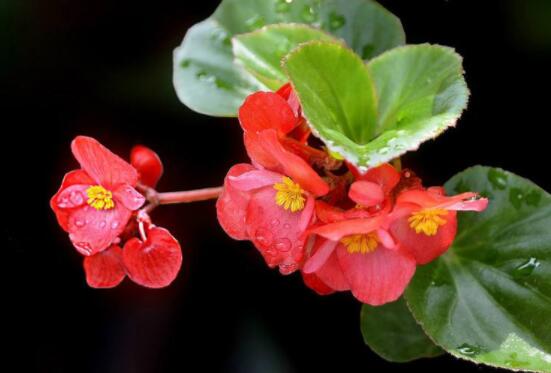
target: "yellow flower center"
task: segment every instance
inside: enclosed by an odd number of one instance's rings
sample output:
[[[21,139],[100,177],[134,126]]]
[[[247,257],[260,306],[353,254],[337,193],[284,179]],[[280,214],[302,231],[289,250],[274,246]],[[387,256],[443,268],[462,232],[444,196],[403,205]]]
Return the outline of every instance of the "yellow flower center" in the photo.
[[[112,193],[103,187],[99,185],[91,186],[85,191],[88,197],[87,203],[91,206],[97,210],[108,210],[114,208],[115,204],[112,198]]]
[[[418,234],[422,233],[428,236],[433,236],[437,234],[439,227],[443,225],[447,222],[442,216],[446,216],[449,212],[447,210],[439,208],[433,209],[426,209],[413,213],[408,219],[411,228]]]
[[[300,211],[304,208],[306,199],[303,194],[305,194],[300,185],[294,182],[288,177],[283,177],[282,182],[274,184],[274,188],[277,192],[275,198],[276,204],[283,207],[286,210],[291,210],[291,212],[295,212]]]
[[[358,234],[346,236],[340,240],[341,242],[346,248],[349,253],[359,253],[364,254],[372,252],[378,247],[379,241],[377,234],[374,232],[366,234]]]

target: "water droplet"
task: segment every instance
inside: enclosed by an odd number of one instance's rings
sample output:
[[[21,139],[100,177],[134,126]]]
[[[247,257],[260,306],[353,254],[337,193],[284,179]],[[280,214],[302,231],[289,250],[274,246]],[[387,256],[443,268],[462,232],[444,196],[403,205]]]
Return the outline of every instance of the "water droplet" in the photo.
[[[301,13],[301,17],[305,22],[309,23],[312,23],[318,20],[319,16],[314,6],[305,5]]]
[[[280,223],[278,219],[274,219],[271,221],[271,225],[274,227],[278,226]]]
[[[533,191],[527,194],[525,198],[525,203],[531,206],[538,206],[541,199],[542,194],[539,192],[535,190],[533,190]]]
[[[231,46],[231,38],[227,32],[221,29],[214,29],[211,35],[211,40],[214,40],[213,41],[227,46]]]
[[[84,203],[84,198],[81,192],[79,191],[72,191],[69,196],[69,199],[73,205],[78,206]]]
[[[540,266],[540,262],[536,258],[532,257],[517,267],[515,269],[512,275],[516,279],[523,278],[528,276],[532,274],[534,270]]]
[[[294,0],[276,0],[275,5],[275,9],[276,13],[286,13],[290,11],[291,5],[293,1]]]
[[[289,229],[291,229],[291,225],[286,223],[283,227],[288,230]]]
[[[199,80],[206,81],[212,80],[213,77],[210,74],[203,70],[199,70],[201,71],[197,72],[196,76]]]
[[[289,239],[285,238],[281,238],[275,241],[274,247],[280,252],[287,252],[291,250],[292,246],[291,242]]]
[[[251,31],[258,29],[262,27],[266,24],[264,17],[257,15],[255,15],[249,19],[245,22],[247,27]]]
[[[292,273],[298,269],[298,265],[293,263],[289,264],[282,264],[279,266],[279,270],[282,275],[287,275]]]
[[[111,229],[115,230],[116,229],[119,227],[120,223],[117,221],[113,221],[111,224]]]
[[[100,229],[101,229],[105,228],[106,224],[106,221],[102,220],[104,221],[102,221],[98,224]]]
[[[75,226],[79,228],[85,227],[86,223],[85,221],[80,219],[76,219],[74,222]]]
[[[375,49],[375,46],[372,44],[367,44],[363,46],[362,51],[362,57],[364,60],[369,58],[373,56],[372,55]]]
[[[92,251],[92,248],[90,244],[86,242],[75,242],[74,245],[79,251],[85,255],[91,255]]]
[[[332,31],[336,31],[344,26],[346,22],[346,20],[344,16],[334,11],[330,13],[329,18],[329,27]]]
[[[482,348],[481,347],[464,343],[456,348],[458,352],[466,356],[468,356],[472,357],[477,355],[481,353],[482,352]]]
[[[64,197],[60,197],[58,200],[57,204],[59,208],[68,208],[69,206],[69,200],[66,196]]]
[[[191,60],[187,59],[185,59],[181,61],[180,66],[183,68],[188,68],[191,64]]]
[[[498,189],[502,190],[506,188],[508,183],[507,182],[507,177],[504,173],[499,170],[494,169],[490,169],[488,172],[488,178],[494,189]]]
[[[511,203],[516,209],[520,209],[524,201],[523,202],[524,195],[522,190],[518,188],[511,188],[509,192],[509,200]]]
[[[215,77],[214,80],[214,82],[217,88],[221,89],[230,90],[232,86],[227,82],[217,77]]]
[[[259,245],[264,247],[268,247],[272,244],[273,238],[272,232],[265,228],[260,228],[256,231],[255,235],[255,239]]]

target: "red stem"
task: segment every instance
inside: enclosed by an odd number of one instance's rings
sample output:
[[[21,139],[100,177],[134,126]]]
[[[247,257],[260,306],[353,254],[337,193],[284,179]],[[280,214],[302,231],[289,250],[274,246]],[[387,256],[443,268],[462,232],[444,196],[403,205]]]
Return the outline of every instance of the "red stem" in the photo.
[[[220,194],[222,190],[222,187],[215,187],[211,188],[206,188],[194,190],[173,192],[157,193],[156,197],[160,205],[183,203],[186,203],[213,199],[217,198]]]

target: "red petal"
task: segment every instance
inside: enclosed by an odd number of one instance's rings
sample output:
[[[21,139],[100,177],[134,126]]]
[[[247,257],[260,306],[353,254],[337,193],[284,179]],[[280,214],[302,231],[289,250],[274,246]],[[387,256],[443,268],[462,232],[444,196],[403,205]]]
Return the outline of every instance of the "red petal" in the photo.
[[[250,132],[246,132],[244,135],[244,143],[247,153],[248,157],[254,162],[252,163],[258,164],[265,168],[269,169],[273,171],[282,171],[278,160],[274,158],[270,151],[264,147],[264,146],[260,141],[257,133]]]
[[[334,290],[327,286],[324,282],[320,280],[316,274],[309,274],[301,272],[303,279],[306,286],[313,290],[319,295],[328,295],[334,293]]]
[[[237,177],[242,174],[255,170],[254,166],[247,164],[237,164],[230,169],[224,181],[224,188],[216,203],[217,217],[220,225],[228,235],[234,239],[239,240],[249,239],[245,223],[246,209],[250,199],[250,193],[241,191],[231,185],[229,181],[230,177]]]
[[[118,184],[125,183],[135,186],[138,179],[137,171],[128,163],[110,151],[93,138],[82,136],[78,136],[73,141],[71,145],[72,151],[75,157],[85,171],[98,183],[110,190],[114,189]]]
[[[323,180],[312,168],[309,164],[300,157],[284,149],[279,140],[275,131],[271,130],[262,131],[258,136],[258,140],[262,143],[264,148],[269,150],[273,156],[279,163],[283,174],[289,176],[303,188],[316,196],[321,196],[327,194],[329,190],[329,186]]]
[[[148,237],[145,243],[136,238],[134,238],[126,242],[123,252],[123,261],[129,276],[134,282],[140,285],[151,288],[160,288],[168,286],[176,277],[182,265],[182,252],[178,242],[165,228],[154,227],[147,232]]]
[[[346,236],[356,234],[366,234],[375,231],[384,224],[386,220],[386,216],[382,215],[377,217],[362,219],[353,219],[327,224],[311,229],[310,229],[309,233],[319,235],[333,241],[338,241]]]
[[[484,198],[479,199],[475,199],[479,194],[472,192],[468,192],[452,196],[443,196],[439,188],[435,189],[434,187],[427,190],[407,190],[399,194],[397,198],[397,203],[401,204],[406,203],[414,203],[423,208],[441,208],[449,210],[459,210],[463,211],[467,210],[472,211],[483,211],[487,206],[488,200]]]
[[[243,173],[237,176],[228,176],[228,182],[235,188],[242,191],[250,191],[261,188],[267,186],[272,186],[276,183],[282,182],[282,176],[281,174],[265,170],[254,169]]]
[[[381,186],[373,182],[365,181],[355,181],[351,186],[349,192],[349,197],[355,202],[365,207],[369,207],[378,205],[384,201],[384,195],[383,190]]]
[[[86,280],[89,286],[95,288],[111,288],[116,286],[121,283],[125,276],[125,270],[122,261],[122,250],[118,245],[113,245],[109,248],[92,256],[85,257],[83,263],[86,276]]]
[[[152,150],[142,145],[137,145],[132,148],[130,158],[131,164],[138,172],[141,183],[154,188],[159,180],[163,173],[163,165],[158,155]]]
[[[60,195],[64,192],[65,189],[73,185],[81,184],[88,185],[93,184],[94,180],[88,176],[86,172],[82,170],[73,170],[66,174],[63,179],[62,184],[57,193],[52,197],[50,201],[50,205],[55,214],[59,224],[66,232],[68,229],[68,219],[70,211],[65,208],[59,207],[58,203],[60,199]]]
[[[296,94],[292,88],[291,83],[286,83],[288,84],[283,85],[276,93],[286,100],[293,111],[293,112],[298,119],[300,112],[300,103]]]
[[[292,130],[297,123],[297,119],[287,101],[278,94],[271,92],[256,92],[247,97],[245,101],[239,110],[239,120],[244,131],[249,132],[258,132],[267,129],[274,129],[281,133],[285,134]]]
[[[341,266],[338,260],[337,253],[335,249],[328,258],[324,265],[318,269],[315,273],[321,281],[331,288],[336,291],[345,291],[350,290],[350,285],[348,280],[345,275]]]
[[[318,238],[314,247],[312,251],[312,255],[305,263],[303,270],[303,272],[307,273],[311,273],[315,272],[321,268],[325,263],[329,257],[334,251],[338,243],[338,242],[325,239],[321,238]]]
[[[247,231],[251,240],[259,250],[270,267],[280,266],[280,271],[285,274],[290,273],[299,268],[303,261],[305,237],[304,230],[300,229],[300,220],[306,218],[302,217],[302,212],[291,212],[276,204],[275,200],[276,190],[270,186],[261,189],[254,193],[251,198],[247,209],[246,220]]]
[[[359,180],[369,181],[377,184],[381,186],[385,195],[391,192],[394,187],[399,183],[401,177],[399,172],[390,164],[386,163],[379,166],[375,168],[370,169],[367,173],[358,177]]]
[[[349,282],[353,295],[361,302],[376,306],[391,302],[399,298],[402,294],[409,283],[415,271],[416,266],[414,259],[408,255],[399,251],[388,250],[380,246],[373,252],[367,254],[349,253],[343,245],[339,245],[336,252],[341,266],[345,275]]]
[[[113,195],[116,201],[121,203],[128,209],[132,211],[139,209],[143,205],[145,201],[145,197],[137,191],[129,184],[123,184],[113,191]]]
[[[399,246],[403,249],[411,252],[418,264],[425,264],[430,262],[444,253],[452,244],[456,234],[457,228],[457,221],[455,211],[448,211],[448,214],[443,218],[447,220],[447,223],[439,227],[436,235],[432,236],[428,236],[422,233],[417,233],[410,227],[407,216],[400,218],[393,222],[390,229],[391,232],[399,243]]]
[[[130,211],[120,203],[115,203],[115,207],[109,210],[98,210],[88,205],[72,210],[68,217],[68,227],[69,237],[77,250],[82,254],[88,256],[93,255],[104,250],[111,245],[124,230],[131,215]]]
[[[324,223],[331,223],[347,219],[345,216],[345,211],[339,209],[334,206],[320,200],[317,200],[315,209],[317,218]]]

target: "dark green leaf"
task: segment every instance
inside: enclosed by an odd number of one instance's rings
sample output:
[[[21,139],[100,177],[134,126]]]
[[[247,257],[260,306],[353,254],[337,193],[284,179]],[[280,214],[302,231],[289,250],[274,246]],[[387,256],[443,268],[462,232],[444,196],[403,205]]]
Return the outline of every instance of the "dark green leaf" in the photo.
[[[503,170],[479,166],[467,170],[453,177],[446,185],[447,192],[456,193],[470,190],[479,192],[490,199],[489,207],[484,213],[460,213],[457,239],[448,252],[437,260],[428,265],[419,268],[406,293],[406,298],[415,317],[422,325],[424,330],[436,343],[455,356],[481,363],[512,369],[551,372],[551,223],[551,196],[530,181]]]
[[[362,306],[361,317],[361,330],[365,343],[375,352],[386,360],[394,362],[406,362],[425,357],[432,357],[440,355],[444,352],[432,342],[426,335],[411,314],[402,297],[398,301],[377,307],[373,307],[365,304]]]

